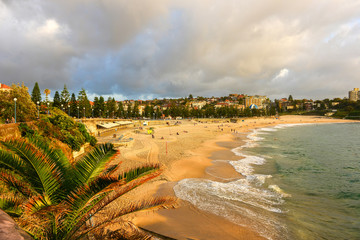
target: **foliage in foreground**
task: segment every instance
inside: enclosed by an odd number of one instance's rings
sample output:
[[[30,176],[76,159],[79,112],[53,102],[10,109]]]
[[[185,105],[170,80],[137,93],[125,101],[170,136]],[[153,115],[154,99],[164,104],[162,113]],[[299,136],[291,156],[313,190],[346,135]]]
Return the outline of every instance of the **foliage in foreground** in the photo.
[[[110,159],[116,156],[116,152],[111,144],[100,145],[77,162],[70,162],[61,151],[50,147],[45,143],[35,139],[22,138],[2,141],[0,152],[0,179],[7,187],[10,192],[0,197],[0,207],[15,219],[19,225],[36,239],[79,239],[94,231],[102,229],[116,219],[130,213],[163,205],[171,201],[167,198],[154,198],[132,203],[122,208],[114,209],[112,213],[99,221],[98,217],[102,210],[115,200],[136,187],[158,176],[161,172],[158,165],[147,165],[116,175],[119,165],[109,165]]]

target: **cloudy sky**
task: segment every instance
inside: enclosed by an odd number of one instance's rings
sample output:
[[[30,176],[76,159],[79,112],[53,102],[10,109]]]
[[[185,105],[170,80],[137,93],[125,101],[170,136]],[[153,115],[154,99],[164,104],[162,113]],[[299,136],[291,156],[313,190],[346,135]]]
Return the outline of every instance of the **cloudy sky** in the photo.
[[[221,96],[233,93],[262,94],[272,98],[287,97],[290,93],[296,98],[307,98],[320,99],[347,96],[347,92],[355,87],[360,87],[360,0],[303,0],[299,1],[279,0],[97,0],[0,0],[0,82],[7,84],[23,82],[32,90],[35,82],[39,83],[41,90],[48,88],[53,91],[61,91],[65,83],[71,92],[77,92],[84,87],[90,96],[99,95],[112,95],[119,99],[147,99],[169,97],[185,97],[191,93],[195,96]]]

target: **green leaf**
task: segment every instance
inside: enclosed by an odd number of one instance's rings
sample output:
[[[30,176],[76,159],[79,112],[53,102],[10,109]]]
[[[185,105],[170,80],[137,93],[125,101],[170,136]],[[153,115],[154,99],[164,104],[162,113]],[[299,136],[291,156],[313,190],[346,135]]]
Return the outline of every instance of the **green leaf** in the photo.
[[[83,184],[87,184],[94,179],[100,175],[104,170],[111,156],[112,156],[117,152],[113,148],[113,144],[103,144],[95,148],[80,160],[74,166],[75,170],[74,172],[76,181],[79,185]]]
[[[15,140],[7,140],[2,142],[2,145],[14,153],[19,156],[26,168],[19,169],[23,171],[22,176],[24,180],[28,181],[32,188],[40,194],[46,193],[52,201],[58,200],[58,196],[55,194],[61,185],[62,173],[57,165],[56,160],[48,157],[49,153],[37,147],[29,142],[25,139],[19,139]]]

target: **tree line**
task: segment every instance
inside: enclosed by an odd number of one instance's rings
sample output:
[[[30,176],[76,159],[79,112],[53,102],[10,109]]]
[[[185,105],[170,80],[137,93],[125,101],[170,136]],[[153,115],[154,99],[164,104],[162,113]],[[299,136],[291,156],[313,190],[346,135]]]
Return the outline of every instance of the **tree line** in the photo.
[[[150,104],[148,101],[141,111],[139,111],[140,102],[136,101],[134,103],[124,104],[121,102],[117,102],[114,98],[110,97],[105,101],[104,97],[100,96],[94,98],[93,106],[90,102],[87,96],[85,89],[80,90],[77,97],[74,93],[70,94],[65,84],[64,89],[60,92],[56,91],[54,95],[53,102],[50,103],[47,98],[45,101],[45,108],[47,103],[53,107],[59,108],[72,117],[116,118],[139,118],[158,119],[165,117],[200,118],[218,118],[245,117],[271,115],[276,115],[276,109],[271,107],[264,109],[239,109],[234,106],[227,106],[216,108],[214,104],[207,104],[202,108],[188,108],[185,103],[181,104],[173,100],[169,100],[168,106],[164,108],[158,104]],[[37,82],[35,85],[31,95],[33,103],[37,104],[41,103],[41,92]],[[44,93],[48,96],[49,90],[45,89]]]

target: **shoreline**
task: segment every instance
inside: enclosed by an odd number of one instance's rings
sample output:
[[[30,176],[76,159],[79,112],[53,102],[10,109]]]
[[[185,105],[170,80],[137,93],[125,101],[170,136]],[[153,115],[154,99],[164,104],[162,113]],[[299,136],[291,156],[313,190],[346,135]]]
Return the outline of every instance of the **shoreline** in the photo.
[[[148,213],[143,216],[136,216],[132,221],[137,225],[144,229],[149,230],[176,239],[255,239],[265,239],[249,228],[238,225],[222,217],[200,209],[188,202],[178,198],[179,207],[172,209],[161,209],[149,215]],[[195,178],[200,178],[220,182],[228,182],[243,178],[245,177],[237,172],[229,162],[221,162],[230,159],[237,160],[241,159],[230,150],[243,144],[234,140],[239,136],[225,134],[219,136],[204,143],[204,147],[217,150],[210,152],[206,152],[207,158],[203,160],[210,162],[198,174]],[[161,196],[168,195],[176,197],[173,188],[178,182],[186,178],[182,178],[177,181],[161,184],[153,196]],[[180,168],[190,162],[185,161],[179,164],[173,167]],[[216,176],[209,173],[212,169],[216,174]]]
[[[234,170],[234,168],[228,160],[238,160],[242,158],[236,155],[230,150],[236,147],[243,145],[247,135],[256,128],[271,127],[281,124],[324,123],[355,122],[347,120],[337,120],[325,118],[297,116],[286,116],[279,120],[272,118],[251,118],[239,123],[209,123],[191,124],[174,127],[171,129],[163,127],[156,130],[156,134],[165,135],[165,141],[159,139],[150,141],[150,145],[154,143],[158,147],[156,152],[151,147],[147,155],[154,155],[152,160],[157,160],[166,167],[162,178],[149,184],[143,189],[138,189],[138,194],[145,196],[156,196],[160,195],[175,196],[173,188],[180,180],[188,178],[199,178],[222,182],[228,182],[245,177]],[[130,220],[140,227],[171,237],[178,239],[187,239],[187,238],[198,239],[265,239],[249,228],[240,226],[220,216],[200,210],[188,202],[179,199],[179,208],[173,209],[159,210],[155,212],[142,212],[131,216],[127,219]],[[194,146],[182,146],[171,153],[171,147],[174,147],[174,143],[178,145],[183,145],[185,141],[195,141]],[[190,134],[182,139],[177,135],[171,133],[178,132],[190,132],[197,128],[197,134]],[[144,161],[138,150],[133,159],[140,161]],[[165,155],[162,153],[164,142],[166,142],[169,152]],[[203,139],[194,139],[198,133],[205,135]],[[146,148],[144,142],[142,142],[142,149]],[[232,129],[236,129],[237,133],[233,133]],[[168,159],[176,155],[175,159]],[[125,158],[130,156],[125,153]],[[168,130],[170,134],[166,134]]]

